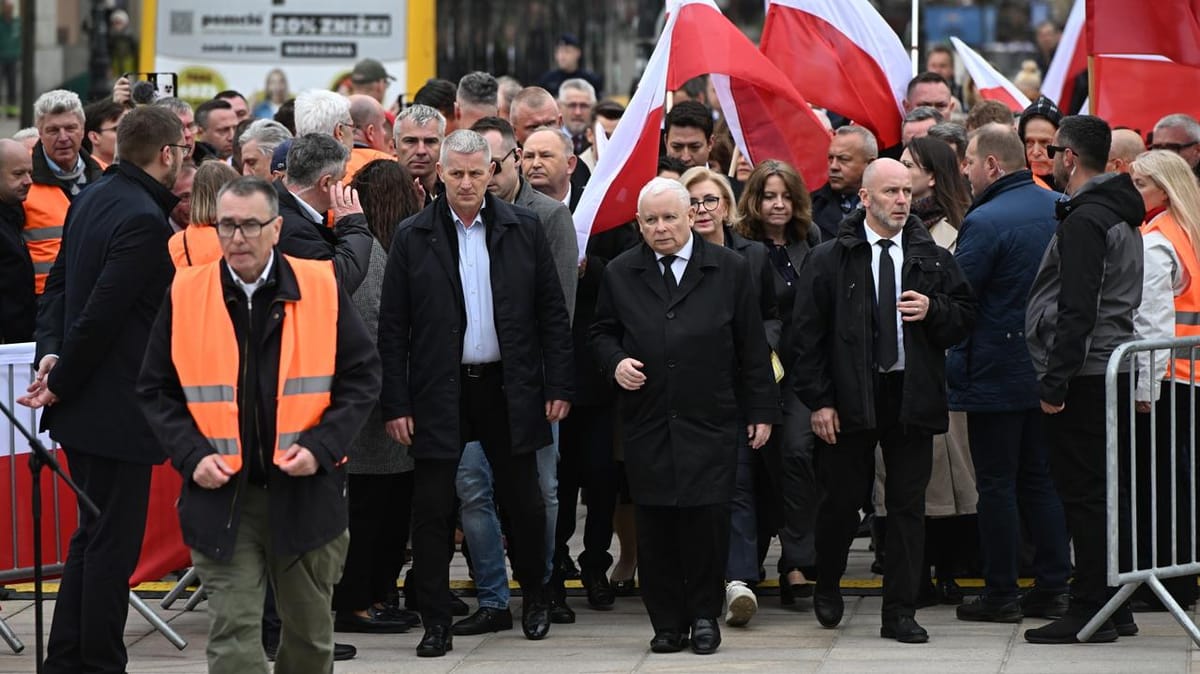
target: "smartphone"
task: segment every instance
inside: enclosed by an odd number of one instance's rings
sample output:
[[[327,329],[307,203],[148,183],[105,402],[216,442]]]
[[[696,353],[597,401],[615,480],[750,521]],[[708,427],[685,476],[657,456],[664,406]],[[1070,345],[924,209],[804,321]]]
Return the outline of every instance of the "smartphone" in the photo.
[[[175,72],[146,72],[144,73],[126,73],[121,76],[128,79],[131,85],[131,96],[134,103],[142,105],[149,104],[163,98],[177,96],[178,76]]]

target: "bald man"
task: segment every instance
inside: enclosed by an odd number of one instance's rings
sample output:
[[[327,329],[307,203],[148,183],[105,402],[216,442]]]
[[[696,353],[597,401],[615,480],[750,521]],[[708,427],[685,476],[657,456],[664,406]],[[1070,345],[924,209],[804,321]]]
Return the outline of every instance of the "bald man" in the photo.
[[[349,97],[351,119],[354,127],[353,132],[354,143],[342,183],[348,184],[362,167],[377,159],[396,159],[392,142],[392,130],[382,106],[375,98],[366,95],[356,94]]]
[[[859,193],[863,205],[841,221],[837,237],[814,248],[796,283],[793,378],[799,399],[812,411],[811,424],[817,439],[814,460],[827,497],[817,517],[818,582],[812,603],[820,625],[831,629],[841,623],[844,607],[839,587],[857,526],[862,487],[872,477],[874,448],[881,444],[886,467],[885,504],[888,512],[881,636],[906,643],[926,643],[929,634],[914,620],[924,545],[924,494],[931,472],[932,436],[948,431],[948,415],[944,380],[945,350],[963,339],[973,325],[976,301],[952,254],[936,245],[919,218],[911,215],[912,183],[905,166],[892,159],[878,159],[867,166]]]
[[[23,205],[32,184],[32,155],[21,142],[0,138],[0,343],[15,343],[31,341],[36,311],[33,262],[21,235],[25,220]]]
[[[1137,156],[1146,151],[1146,147],[1144,141],[1136,131],[1129,129],[1117,129],[1112,132],[1111,144],[1105,172],[1129,173],[1131,164]]]

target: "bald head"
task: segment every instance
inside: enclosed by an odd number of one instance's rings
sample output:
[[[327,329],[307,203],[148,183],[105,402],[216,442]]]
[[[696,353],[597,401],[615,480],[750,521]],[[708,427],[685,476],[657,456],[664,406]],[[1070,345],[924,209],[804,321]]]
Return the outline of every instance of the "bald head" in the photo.
[[[24,201],[32,183],[32,165],[31,152],[27,150],[23,143],[9,139],[0,139],[0,203],[11,205],[17,205]]]
[[[862,184],[863,189],[876,189],[880,183],[890,177],[901,173],[906,174],[908,170],[903,164],[896,160],[888,158],[881,158],[873,161],[867,166],[863,173]]]
[[[389,141],[391,133],[383,107],[373,96],[359,94],[349,96],[351,120],[355,127],[354,132],[355,141],[366,144],[373,149],[386,152],[390,151]]]
[[[1105,172],[1129,173],[1132,162],[1142,153],[1146,151],[1146,147],[1141,137],[1137,132],[1130,129],[1118,129],[1113,131],[1109,155]]]
[[[866,214],[866,224],[876,233],[885,238],[891,238],[902,230],[909,217],[912,193],[911,175],[907,167],[898,161],[889,158],[875,159],[868,165],[863,173],[862,186],[859,192]]]

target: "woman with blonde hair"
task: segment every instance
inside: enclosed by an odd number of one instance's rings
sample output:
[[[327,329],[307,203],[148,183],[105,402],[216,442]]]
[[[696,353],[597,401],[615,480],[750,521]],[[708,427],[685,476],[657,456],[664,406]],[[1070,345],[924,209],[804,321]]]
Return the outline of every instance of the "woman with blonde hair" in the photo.
[[[687,170],[679,179],[690,194],[691,207],[695,214],[692,230],[707,242],[738,252],[749,264],[754,292],[760,299],[761,314],[768,343],[774,352],[778,352],[781,329],[771,266],[766,249],[758,242],[749,240],[734,232],[731,225],[739,216],[729,181],[724,175],[700,165]],[[757,611],[757,600],[752,588],[759,582],[759,561],[760,537],[759,516],[767,517],[770,507],[760,512],[756,482],[765,469],[755,451],[751,449],[744,436],[739,436],[735,489],[731,506],[729,551],[726,565],[727,625],[744,627]]]
[[[222,187],[240,176],[230,165],[216,160],[202,162],[195,174],[191,194],[190,222],[187,227],[173,235],[169,241],[169,249],[172,260],[176,267],[203,265],[221,258],[222,254],[216,229],[218,195]]]
[[[1167,339],[1200,335],[1194,316],[1200,311],[1200,187],[1187,162],[1177,154],[1163,149],[1140,154],[1131,165],[1131,179],[1142,196],[1146,210],[1145,223],[1141,226],[1144,252],[1143,298],[1133,317],[1139,339]],[[1138,354],[1135,402],[1138,412],[1157,414],[1156,460],[1159,467],[1171,466],[1172,449],[1181,468],[1192,464],[1190,448],[1200,407],[1193,408],[1192,386],[1194,361],[1188,357],[1173,358],[1166,350]],[[1145,568],[1154,561],[1150,554],[1157,552],[1159,563],[1170,563],[1170,481],[1161,467],[1158,472],[1158,504],[1149,503],[1150,451],[1149,417],[1138,415],[1137,460],[1138,494],[1139,521],[1148,522],[1151,506],[1158,510],[1159,550],[1151,550],[1149,529],[1142,527],[1139,536],[1139,568]],[[1163,580],[1166,587],[1185,606],[1197,600],[1196,576],[1188,576]],[[1190,487],[1186,469],[1180,468],[1177,483],[1181,502],[1186,502]],[[1189,537],[1181,536],[1178,553],[1181,559],[1193,559]],[[1148,609],[1159,603],[1152,594],[1135,594],[1134,605],[1143,604]],[[1182,506],[1176,514],[1180,523],[1189,522],[1187,509]],[[1179,431],[1172,446],[1171,420],[1173,412]]]

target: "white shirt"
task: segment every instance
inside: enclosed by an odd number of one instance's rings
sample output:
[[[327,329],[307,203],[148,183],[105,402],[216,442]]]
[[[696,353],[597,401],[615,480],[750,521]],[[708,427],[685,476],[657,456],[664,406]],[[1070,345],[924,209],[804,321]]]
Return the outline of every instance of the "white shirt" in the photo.
[[[877,243],[884,238],[878,234],[868,225],[864,224],[866,239],[870,245],[872,254],[871,266],[875,289],[876,300],[877,304],[879,300],[878,294],[880,261],[883,248]],[[903,260],[903,231],[890,238],[893,243],[888,249],[893,265],[895,280],[895,286],[897,294],[896,303],[899,303],[899,295],[902,291],[901,282],[901,276]],[[886,371],[891,372],[903,370],[905,365],[905,356],[903,334],[903,322],[900,313],[897,309],[895,317],[898,342],[898,358],[895,364]]]
[[[234,282],[244,293],[248,300],[252,302],[253,295],[266,281],[273,266],[275,254],[272,250],[271,256],[268,260],[262,272],[254,282],[248,283],[242,280],[232,268],[227,267]]]
[[[672,263],[671,268],[673,274],[676,280],[676,285],[680,285],[690,258],[692,254],[694,242],[691,234],[689,231],[689,237],[681,249],[674,254],[677,259]],[[655,253],[661,276],[664,271],[664,267],[661,261],[665,254]]]
[[[293,196],[298,204],[307,212],[315,224],[324,225],[326,222],[326,217],[315,209],[304,200],[293,193]]]
[[[501,360],[499,341],[495,325],[494,305],[490,274],[490,258],[486,239],[487,235],[486,226],[482,219],[482,206],[469,227],[465,225],[458,215],[450,208],[457,234],[459,267],[466,312],[466,324],[463,337],[462,364],[494,363]]]
[[[570,209],[570,202],[572,194],[573,186],[571,183],[568,183],[568,189],[566,192],[564,197],[561,202]]]

